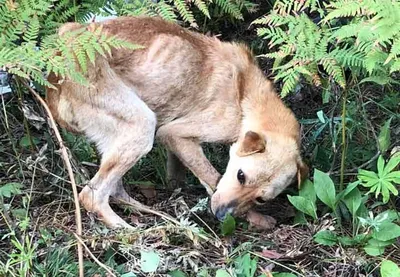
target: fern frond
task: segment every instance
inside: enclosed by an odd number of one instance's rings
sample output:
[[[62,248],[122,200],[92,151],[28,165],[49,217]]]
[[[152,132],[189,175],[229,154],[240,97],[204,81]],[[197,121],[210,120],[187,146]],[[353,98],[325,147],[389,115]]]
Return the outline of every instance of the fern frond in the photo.
[[[210,19],[211,18],[208,7],[207,7],[206,3],[202,0],[194,0],[194,3],[198,8],[206,17]]]
[[[193,24],[195,21],[193,14],[186,5],[185,0],[173,0],[173,2],[177,9],[180,15],[184,20],[185,21]]]
[[[241,11],[238,5],[233,2],[233,0],[214,0],[216,5],[220,7],[223,11],[237,19],[242,20],[243,18]]]
[[[322,59],[320,63],[323,67],[326,72],[343,88],[347,87],[346,86],[346,81],[341,67],[339,66],[335,60],[330,58],[325,58],[327,59]]]

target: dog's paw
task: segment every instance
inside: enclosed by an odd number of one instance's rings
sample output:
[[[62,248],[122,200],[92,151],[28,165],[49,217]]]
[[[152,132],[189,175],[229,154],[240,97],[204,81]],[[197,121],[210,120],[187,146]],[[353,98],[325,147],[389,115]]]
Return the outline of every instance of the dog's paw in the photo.
[[[250,225],[249,227],[257,230],[268,230],[273,229],[276,225],[276,221],[273,217],[266,215],[261,214],[255,211],[250,210],[247,214],[247,221],[248,221]]]

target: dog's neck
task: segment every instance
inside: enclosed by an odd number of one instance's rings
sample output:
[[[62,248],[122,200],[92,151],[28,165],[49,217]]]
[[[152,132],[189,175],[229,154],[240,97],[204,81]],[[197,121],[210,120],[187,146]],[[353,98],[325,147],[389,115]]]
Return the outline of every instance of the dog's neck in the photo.
[[[258,68],[254,68],[249,72],[253,71],[251,76],[245,84],[245,90],[241,104],[243,117],[242,122],[241,135],[248,131],[252,131],[267,134],[274,134],[289,137],[297,141],[300,140],[299,124],[291,110],[285,106],[282,100],[278,95],[275,90],[272,82],[266,79]]]

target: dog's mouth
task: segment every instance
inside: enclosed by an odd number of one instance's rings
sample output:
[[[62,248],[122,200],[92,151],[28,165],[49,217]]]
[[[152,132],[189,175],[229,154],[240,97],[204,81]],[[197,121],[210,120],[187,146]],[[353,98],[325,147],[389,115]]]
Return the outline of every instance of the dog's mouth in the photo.
[[[258,205],[263,205],[267,203],[268,202],[261,197],[257,197],[254,201],[255,204]]]

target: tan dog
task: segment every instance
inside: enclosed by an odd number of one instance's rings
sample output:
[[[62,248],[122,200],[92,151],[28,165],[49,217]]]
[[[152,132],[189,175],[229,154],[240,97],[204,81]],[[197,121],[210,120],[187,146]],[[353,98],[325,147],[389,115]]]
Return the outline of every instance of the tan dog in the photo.
[[[56,76],[50,74],[49,79],[59,90],[47,89],[47,101],[57,121],[69,130],[82,133],[96,143],[102,157],[100,169],[80,194],[80,200],[87,210],[96,213],[109,227],[130,226],[109,207],[110,196],[137,204],[124,190],[121,180],[123,176],[137,161],[151,150],[156,137],[168,150],[168,178],[181,180],[182,173],[181,163],[192,171],[211,195],[217,189],[212,198],[212,211],[221,220],[227,212],[237,215],[245,213],[257,199],[267,200],[273,198],[289,185],[298,176],[304,176],[307,168],[302,162],[299,150],[299,125],[291,111],[285,107],[279,96],[275,93],[272,83],[264,77],[249,50],[243,45],[222,42],[215,38],[205,36],[155,18],[138,17],[112,19],[101,24],[105,32],[144,46],[141,50],[115,50],[110,58],[97,57],[95,66],[88,69],[91,87],[85,87],[67,80],[60,81]],[[223,179],[206,158],[201,147],[202,142],[217,142],[234,143],[230,151],[230,161]],[[70,22],[61,28],[59,34],[83,26]]]

